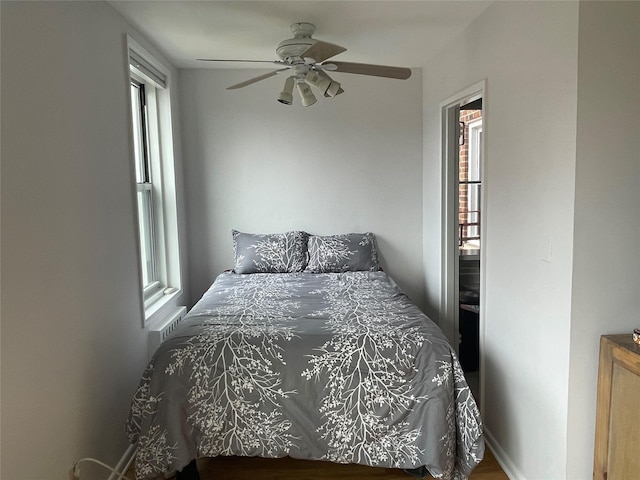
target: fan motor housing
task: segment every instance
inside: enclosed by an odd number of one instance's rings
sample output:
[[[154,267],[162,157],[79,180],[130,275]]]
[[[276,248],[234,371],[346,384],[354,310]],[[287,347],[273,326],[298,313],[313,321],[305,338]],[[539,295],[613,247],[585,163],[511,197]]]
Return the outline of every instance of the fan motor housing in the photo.
[[[293,59],[299,59],[305,51],[309,49],[317,40],[310,38],[291,38],[293,39],[288,39],[281,42],[276,49],[276,54],[284,61],[290,61]]]
[[[305,22],[299,22],[291,25],[290,28],[295,37],[281,41],[276,48],[276,54],[284,61],[288,61],[300,59],[303,53],[316,43],[316,40],[311,37],[315,30],[315,25]]]

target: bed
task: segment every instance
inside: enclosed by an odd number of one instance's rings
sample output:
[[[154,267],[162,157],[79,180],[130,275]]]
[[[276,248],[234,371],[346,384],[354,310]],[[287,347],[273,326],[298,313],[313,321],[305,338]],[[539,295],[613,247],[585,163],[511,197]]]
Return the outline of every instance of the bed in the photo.
[[[226,455],[298,458],[404,469],[413,476],[452,479],[464,479],[483,458],[484,444],[480,414],[455,354],[438,326],[425,316],[379,267],[374,235],[368,233],[318,237],[301,232],[253,236],[234,231],[235,270],[221,273],[168,340],[159,347],[144,372],[132,402],[127,425],[128,438],[136,447],[136,479],[142,480],[173,471],[180,471],[195,458]]]

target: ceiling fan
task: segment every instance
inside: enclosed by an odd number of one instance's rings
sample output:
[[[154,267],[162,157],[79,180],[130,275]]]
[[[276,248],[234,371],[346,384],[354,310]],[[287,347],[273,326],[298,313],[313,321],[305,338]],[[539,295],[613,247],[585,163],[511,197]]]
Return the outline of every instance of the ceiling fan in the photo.
[[[294,36],[279,43],[276,48],[276,53],[280,59],[275,61],[261,60],[245,60],[199,59],[199,61],[218,62],[236,62],[269,63],[278,65],[282,67],[267,73],[227,87],[228,90],[239,89],[276,75],[287,70],[291,71],[291,75],[286,79],[283,90],[279,95],[277,100],[282,104],[291,105],[293,101],[293,89],[295,84],[300,95],[302,106],[310,106],[317,102],[310,86],[317,88],[325,97],[333,97],[344,92],[340,84],[331,78],[326,72],[338,72],[382,77],[396,79],[406,79],[410,77],[412,71],[408,68],[336,61],[324,62],[330,58],[347,50],[344,47],[315,39],[311,37],[315,30],[315,25],[305,22],[293,23],[290,28]]]

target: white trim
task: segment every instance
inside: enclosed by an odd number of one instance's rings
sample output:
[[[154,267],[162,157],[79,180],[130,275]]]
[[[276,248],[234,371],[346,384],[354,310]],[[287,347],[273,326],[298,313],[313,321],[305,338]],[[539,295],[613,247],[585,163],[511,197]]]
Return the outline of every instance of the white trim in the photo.
[[[510,480],[526,480],[526,478],[507,454],[496,441],[494,437],[485,426],[484,431],[485,442],[492,452],[496,460]]]
[[[160,322],[167,316],[169,311],[174,308],[174,300],[178,298],[182,292],[181,290],[172,290],[169,288],[164,291],[159,293],[155,301],[145,309],[145,326],[149,327]]]

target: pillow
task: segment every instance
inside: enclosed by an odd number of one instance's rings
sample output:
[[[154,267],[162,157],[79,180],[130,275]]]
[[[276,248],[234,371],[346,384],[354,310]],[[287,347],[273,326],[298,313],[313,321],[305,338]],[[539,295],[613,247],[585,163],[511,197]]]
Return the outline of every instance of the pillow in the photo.
[[[235,273],[243,274],[258,273],[283,273],[300,272],[305,269],[307,262],[307,245],[308,233],[300,231],[294,231],[277,234],[250,234],[232,230],[235,265],[234,269]]]
[[[309,262],[305,270],[314,273],[322,273],[356,271],[376,271],[380,270],[374,233],[353,233],[329,236],[309,236],[308,240]]]

